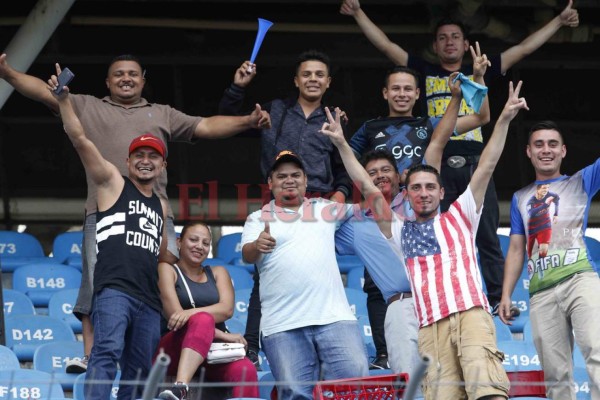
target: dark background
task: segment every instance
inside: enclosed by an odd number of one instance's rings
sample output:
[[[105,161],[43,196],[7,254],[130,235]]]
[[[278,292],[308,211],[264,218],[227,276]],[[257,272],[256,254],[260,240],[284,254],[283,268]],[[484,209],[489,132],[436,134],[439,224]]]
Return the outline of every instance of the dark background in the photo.
[[[153,102],[169,104],[189,114],[207,116],[216,114],[219,98],[231,81],[235,70],[251,53],[257,29],[257,16],[276,23],[267,34],[257,60],[259,74],[248,89],[247,106],[293,93],[294,58],[302,51],[313,48],[325,51],[333,60],[333,82],[324,102],[347,110],[352,132],[367,119],[386,114],[388,107],[380,95],[384,72],[393,65],[368,42],[351,17],[339,15],[340,1],[148,1],[116,1],[78,0],[27,72],[44,79],[53,73],[55,61],[70,68],[77,76],[70,86],[73,92],[104,96],[107,92],[104,81],[109,61],[117,54],[132,53],[140,57],[147,71],[144,97]],[[565,131],[568,153],[562,172],[571,173],[597,159],[600,140],[598,107],[595,96],[599,95],[598,73],[600,65],[600,0],[582,0],[575,3],[580,15],[580,29],[563,28],[553,40],[509,70],[505,77],[489,83],[492,120],[484,129],[487,138],[507,96],[508,81],[523,79],[523,93],[532,111],[521,113],[512,125],[507,145],[494,176],[505,223],[507,206],[513,192],[534,178],[524,150],[527,132],[532,123],[542,119],[555,119]],[[0,226],[11,227],[19,223],[37,223],[17,205],[22,198],[34,199],[42,210],[69,199],[84,199],[86,190],[83,169],[58,120],[43,106],[14,92],[0,112],[0,188],[3,204],[0,214]],[[248,134],[224,140],[199,142],[195,145],[169,144],[169,194],[175,203],[179,196],[177,184],[218,181],[218,200],[237,199],[235,183],[260,184],[259,161],[260,143],[256,136]],[[427,55],[431,42],[431,20],[446,9],[455,9],[469,2],[365,0],[360,3],[368,16],[409,53]],[[473,24],[492,18],[506,28],[504,33],[496,36],[481,30],[470,33],[471,41],[479,40],[486,54],[499,53],[521,40],[563,9],[567,1],[514,0],[510,1],[484,1],[478,18]],[[0,15],[0,47],[5,48],[36,2],[21,0]],[[82,209],[76,208],[69,215],[46,218],[53,223],[81,223]],[[214,223],[242,224],[243,220],[224,212]],[[595,212],[590,218],[592,224],[600,222]]]

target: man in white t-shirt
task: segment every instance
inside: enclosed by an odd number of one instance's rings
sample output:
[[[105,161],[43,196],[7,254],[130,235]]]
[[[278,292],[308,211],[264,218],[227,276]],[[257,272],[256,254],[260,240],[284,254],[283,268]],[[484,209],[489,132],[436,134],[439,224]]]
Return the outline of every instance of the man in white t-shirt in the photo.
[[[403,220],[390,210],[379,188],[374,185],[368,175],[355,158],[343,135],[338,119],[328,115],[329,122],[324,124],[322,132],[328,136],[338,148],[348,172],[375,212],[377,224],[398,257],[404,260],[410,282],[420,326],[418,340],[419,352],[431,359],[423,383],[423,392],[427,400],[475,399],[496,400],[508,398],[509,381],[502,365],[504,354],[496,348],[495,329],[487,299],[483,292],[481,277],[476,257],[475,236],[481,215],[483,200],[488,183],[503,150],[509,125],[520,109],[527,108],[525,98],[519,98],[521,81],[514,90],[511,81],[508,101],[498,119],[492,135],[482,154],[479,164],[465,192],[443,213],[439,213],[439,205],[444,193],[439,172],[429,165],[418,165],[409,169],[405,182],[405,193],[415,214],[415,221]]]
[[[348,304],[335,255],[334,235],[341,223],[352,214],[351,205],[342,204],[319,198],[305,199],[307,180],[302,160],[291,151],[285,150],[278,154],[269,173],[268,182],[274,200],[248,216],[242,235],[242,253],[245,261],[257,265],[260,276],[260,297],[262,310],[261,329],[262,344],[275,380],[285,382],[277,387],[281,399],[312,399],[313,383],[322,377],[326,380],[368,376],[367,354],[357,322]]]

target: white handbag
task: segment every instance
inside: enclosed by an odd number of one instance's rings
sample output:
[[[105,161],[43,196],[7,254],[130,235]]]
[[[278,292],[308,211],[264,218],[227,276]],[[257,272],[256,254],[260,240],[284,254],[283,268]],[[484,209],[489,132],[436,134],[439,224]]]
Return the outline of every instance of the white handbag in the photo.
[[[241,343],[231,343],[215,342],[211,344],[207,357],[207,364],[214,364],[227,363],[243,359],[246,355],[245,346]]]

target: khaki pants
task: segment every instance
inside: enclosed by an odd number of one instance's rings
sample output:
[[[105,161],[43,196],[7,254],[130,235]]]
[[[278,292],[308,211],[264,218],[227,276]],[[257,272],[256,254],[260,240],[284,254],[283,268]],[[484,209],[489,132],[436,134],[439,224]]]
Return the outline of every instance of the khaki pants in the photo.
[[[596,272],[586,272],[577,274],[555,286],[535,294],[530,301],[530,319],[534,341],[542,366],[547,384],[546,393],[548,398],[559,400],[575,400],[576,396],[573,386],[573,344],[575,339],[586,361],[586,368],[590,379],[591,399],[600,400],[600,280]]]
[[[423,392],[427,400],[455,400],[464,399],[475,400],[485,396],[496,395],[508,398],[509,382],[507,375],[502,365],[504,354],[496,348],[495,328],[491,315],[482,308],[476,307],[463,312],[456,313],[433,324],[419,329],[419,352],[423,355],[428,355],[431,361],[423,382]]]

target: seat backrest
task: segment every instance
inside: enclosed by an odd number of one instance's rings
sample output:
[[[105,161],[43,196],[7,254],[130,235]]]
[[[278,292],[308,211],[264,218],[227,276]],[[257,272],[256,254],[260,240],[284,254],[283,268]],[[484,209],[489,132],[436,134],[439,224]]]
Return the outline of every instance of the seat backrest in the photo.
[[[73,398],[77,400],[85,400],[84,389],[84,385],[85,381],[86,373],[81,373],[75,380],[73,388]],[[110,398],[109,400],[117,400],[118,386],[120,380],[121,372],[122,371],[118,370],[116,376],[113,382]]]
[[[64,392],[62,388],[49,373],[32,369],[15,369],[0,371],[0,398],[9,399],[60,399],[64,398]]]
[[[356,268],[363,267],[364,265],[358,256],[354,255],[336,255],[336,259],[340,273],[348,273],[351,269]]]
[[[369,357],[376,357],[376,350],[373,337],[371,326],[369,319],[367,315],[360,315],[360,314],[356,316],[358,321],[359,329]]]
[[[53,242],[53,249],[52,253],[54,258],[56,258],[61,263],[66,263],[70,257],[81,258],[82,251],[83,231],[73,231],[71,232],[64,232],[57,235]]]
[[[529,318],[525,323],[523,329],[523,340],[533,343],[534,340],[532,331],[531,322]]]
[[[46,343],[56,341],[75,341],[76,339],[72,329],[63,321],[49,316],[37,315],[16,315],[6,317],[5,321],[6,333],[6,343],[14,352],[20,361],[32,361],[35,349],[39,346]]]
[[[230,318],[229,320],[225,321],[225,325],[226,325],[228,331],[232,333],[236,333],[244,335],[245,331],[246,325],[242,319],[236,318]]]
[[[246,319],[248,314],[248,307],[252,289],[248,288],[246,289],[236,289],[234,292],[234,317],[241,319]]]
[[[49,316],[64,320],[73,330],[75,334],[82,333],[82,327],[81,322],[73,313],[73,309],[76,303],[79,291],[80,290],[75,288],[73,289],[63,289],[53,294],[50,298],[48,306],[48,314]]]
[[[230,264],[234,264],[236,260],[242,258],[241,232],[233,233],[221,236],[218,242],[217,247],[217,257],[224,260]]]
[[[573,373],[574,381],[574,385],[576,393],[576,400],[592,400],[591,391],[591,386],[593,383],[589,378],[586,368],[581,366],[575,366]]]
[[[367,298],[367,294],[362,291],[363,290],[353,289],[346,286],[345,293],[350,307],[355,315],[368,315],[368,312],[366,304]]]
[[[8,347],[0,345],[0,370],[20,369],[20,364],[18,359],[14,352]]]
[[[40,242],[31,234],[5,230],[0,232],[0,262],[3,272],[12,272],[18,267],[27,263],[36,262],[43,262],[51,259],[45,256]]]
[[[359,290],[363,290],[365,278],[364,280],[364,267],[356,267],[350,269],[347,273],[346,287]]]
[[[227,269],[231,278],[233,286],[234,286],[234,290],[247,289],[253,287],[254,283],[253,279],[249,272],[243,268],[234,266],[228,266]]]
[[[541,370],[541,364],[535,347],[532,342],[524,341],[506,340],[508,341],[498,341],[498,348],[505,354],[505,358],[503,365],[506,371],[526,371]]]
[[[41,307],[47,307],[51,296],[60,290],[67,289],[79,288],[81,284],[81,272],[75,268],[61,264],[51,263],[37,263],[19,266],[13,273],[13,289],[23,292],[32,300],[34,306]]]
[[[513,340],[512,332],[510,330],[508,326],[501,321],[499,317],[495,316],[493,319],[495,325],[496,331],[496,340],[499,341]]]
[[[29,233],[12,231],[0,230],[0,256],[4,258],[15,257],[45,257],[41,244],[38,239]]]
[[[35,313],[34,305],[27,295],[19,291],[12,289],[2,289],[3,294],[4,308],[4,312],[5,316],[12,315],[34,315]]]
[[[33,362],[34,369],[50,373],[64,373],[67,361],[78,358],[80,359],[84,352],[83,346],[83,342],[77,341],[57,341],[39,345],[34,353]]]

